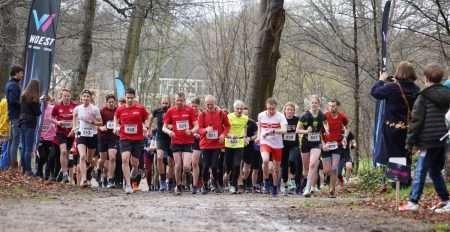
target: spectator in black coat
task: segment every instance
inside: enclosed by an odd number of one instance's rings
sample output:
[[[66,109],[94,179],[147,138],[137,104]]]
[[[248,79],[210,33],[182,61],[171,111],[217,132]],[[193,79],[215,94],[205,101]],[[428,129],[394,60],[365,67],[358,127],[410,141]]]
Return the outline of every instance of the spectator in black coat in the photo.
[[[412,120],[409,127],[406,144],[407,144],[407,149],[411,150],[415,147],[420,150],[419,157],[416,164],[415,177],[410,195],[408,204],[400,208],[403,210],[418,210],[418,202],[421,196],[423,189],[427,172],[429,171],[429,175],[433,182],[435,189],[441,200],[441,204],[442,208],[436,210],[436,212],[450,212],[449,194],[443,177],[441,172],[444,167],[446,158],[446,147],[445,140],[440,140],[448,131],[445,120],[445,116],[450,106],[450,90],[441,84],[445,71],[440,65],[435,64],[431,64],[426,66],[424,73],[426,86],[420,93],[414,105],[412,116]]]

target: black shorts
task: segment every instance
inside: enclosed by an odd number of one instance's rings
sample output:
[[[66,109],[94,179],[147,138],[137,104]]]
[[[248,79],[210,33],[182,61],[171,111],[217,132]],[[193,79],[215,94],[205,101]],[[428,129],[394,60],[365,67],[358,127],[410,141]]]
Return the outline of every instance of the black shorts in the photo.
[[[158,138],[157,141],[157,149],[164,150],[162,151],[168,152],[170,151],[170,147],[171,141],[163,138]]]
[[[259,170],[261,169],[262,162],[262,158],[259,152],[254,149],[252,145],[251,145],[244,147],[244,151],[243,160],[246,164],[250,164],[252,168],[252,169]]]
[[[199,145],[200,141],[199,139],[195,138],[194,143],[192,145],[192,150],[199,150],[197,151],[201,150]]]
[[[98,139],[98,152],[103,153],[108,152],[108,150],[113,149],[117,150],[118,146],[117,145],[118,141],[118,137],[115,135],[109,135],[105,136],[99,136]]]
[[[79,155],[69,155],[68,166],[70,168],[72,168],[78,165],[80,161]]]
[[[301,153],[310,153],[310,150],[313,149],[321,149],[321,142],[311,142],[305,141],[307,142],[302,142],[301,149]]]
[[[120,140],[120,147],[121,153],[128,152],[130,152],[132,156],[138,159],[140,159],[142,155],[144,148],[144,141],[139,141],[141,140],[136,141],[126,140]]]
[[[58,145],[65,144],[66,144],[67,148],[67,150],[70,150],[73,144],[74,140],[74,138],[72,137],[68,137],[61,133],[56,133],[56,140]]]
[[[192,144],[172,144],[171,147],[171,149],[173,153],[184,152],[192,152],[193,148],[192,150]]]
[[[348,162],[352,162],[352,157],[351,159],[350,151],[347,149],[342,149],[341,152],[341,161],[345,163]]]
[[[77,138],[77,146],[80,145],[84,145],[89,149],[96,149],[97,147],[97,135],[96,135],[92,137],[85,137],[81,136]]]
[[[329,151],[322,151],[321,156],[323,158],[332,158],[333,153],[334,154],[338,154],[340,157],[342,153],[342,151],[341,147],[339,147],[335,150]]]

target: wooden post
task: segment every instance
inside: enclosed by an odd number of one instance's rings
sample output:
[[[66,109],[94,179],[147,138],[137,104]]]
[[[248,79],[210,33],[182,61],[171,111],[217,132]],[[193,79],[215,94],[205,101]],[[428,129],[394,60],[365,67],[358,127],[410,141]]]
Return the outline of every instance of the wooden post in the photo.
[[[396,180],[396,211],[400,210],[399,209],[400,195],[400,181],[398,180]]]

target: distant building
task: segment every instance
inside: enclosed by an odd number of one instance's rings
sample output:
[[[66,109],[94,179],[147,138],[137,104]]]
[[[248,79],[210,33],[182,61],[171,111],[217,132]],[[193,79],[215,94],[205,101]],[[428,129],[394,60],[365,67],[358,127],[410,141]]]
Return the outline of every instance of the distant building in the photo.
[[[160,78],[159,93],[160,96],[171,95],[181,92],[185,93],[188,100],[189,100],[197,96],[202,96],[208,94],[208,88],[206,80],[198,79],[182,79],[164,78]]]

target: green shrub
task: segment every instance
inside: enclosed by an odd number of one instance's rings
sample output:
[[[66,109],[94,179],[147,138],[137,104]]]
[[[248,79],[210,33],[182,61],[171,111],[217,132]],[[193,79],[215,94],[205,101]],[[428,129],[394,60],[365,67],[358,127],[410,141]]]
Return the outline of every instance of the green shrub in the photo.
[[[358,177],[359,181],[358,180],[357,186],[358,190],[365,193],[374,193],[380,190],[384,184],[385,172],[383,169],[379,168],[370,168],[372,169],[366,168],[368,169],[364,169],[360,170]]]

